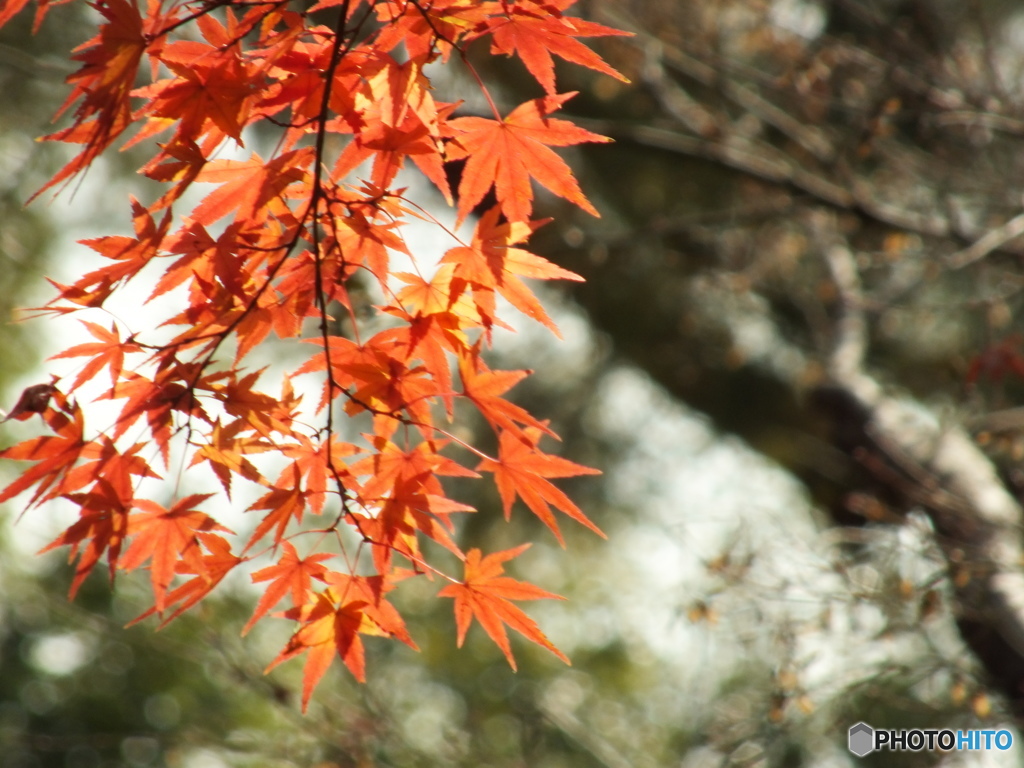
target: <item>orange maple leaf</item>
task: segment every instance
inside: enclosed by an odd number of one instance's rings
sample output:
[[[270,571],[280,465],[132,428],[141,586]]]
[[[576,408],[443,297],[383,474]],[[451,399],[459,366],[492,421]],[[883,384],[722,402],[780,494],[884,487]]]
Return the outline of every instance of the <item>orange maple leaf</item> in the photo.
[[[47,137],[46,139],[86,145],[82,152],[60,170],[33,197],[83,171],[133,123],[129,99],[141,59],[150,41],[137,4],[126,0],[107,0],[95,8],[105,19],[96,36],[78,48],[73,57],[83,65],[66,79],[75,86],[58,113],[59,117],[76,99],[82,99],[75,112],[74,125]],[[0,26],[10,17],[6,8],[0,11]],[[38,23],[45,6],[41,4],[37,16]],[[16,11],[23,3],[19,1],[14,6]]]
[[[528,429],[523,436],[514,431],[502,430],[499,440],[499,460],[483,459],[478,466],[477,470],[493,472],[507,520],[517,494],[537,516],[548,526],[563,547],[565,543],[550,508],[553,506],[605,538],[605,534],[573,503],[565,493],[545,479],[601,474],[599,470],[583,466],[557,456],[542,453],[536,446],[541,434],[534,429]]]
[[[174,611],[161,622],[160,629],[165,626],[209,594],[242,559],[232,554],[230,543],[222,537],[212,533],[198,532],[195,536],[209,552],[179,563],[174,570],[180,574],[196,574],[193,578],[168,593],[165,602],[165,608],[181,603]],[[128,627],[159,611],[155,606],[129,622]]]
[[[194,466],[204,461],[208,462],[224,488],[227,496],[231,499],[231,473],[238,474],[251,481],[256,482],[262,480],[262,474],[245,458],[244,454],[269,451],[273,446],[258,436],[239,434],[252,430],[251,426],[242,418],[232,422],[227,427],[222,427],[219,418],[214,423],[208,443],[200,446],[193,456],[190,466]]]
[[[281,545],[284,553],[276,565],[266,567],[252,574],[251,578],[254,583],[272,581],[258,602],[250,619],[242,630],[242,635],[247,634],[256,623],[287,594],[291,594],[293,606],[301,606],[306,604],[311,590],[311,579],[316,578],[322,580],[328,569],[321,563],[334,557],[327,553],[316,553],[300,559],[293,545],[284,540]]]
[[[305,167],[313,161],[314,153],[311,148],[303,148],[285,153],[266,161],[255,153],[247,161],[217,160],[208,162],[198,174],[196,180],[200,182],[213,182],[222,184],[206,197],[192,212],[192,219],[206,225],[212,224],[233,211],[237,211],[241,221],[262,221],[267,215],[266,206],[283,194],[288,186],[303,181],[306,177]]]
[[[42,414],[43,418],[56,434],[32,438],[0,451],[0,458],[38,462],[23,472],[0,493],[0,502],[7,501],[36,485],[35,491],[29,502],[29,506],[58,496],[64,492],[62,483],[77,461],[91,446],[98,447],[84,439],[84,419],[78,404],[68,400],[55,388],[49,397],[56,402],[56,409],[51,404]]]
[[[504,399],[502,395],[529,375],[531,371],[526,370],[514,371],[500,371],[488,369],[481,359],[467,355],[461,355],[459,361],[459,368],[462,381],[464,395],[473,403],[495,431],[504,430],[511,434],[523,434],[519,425],[531,427],[554,437],[555,435],[545,424],[537,420],[524,409]]]
[[[286,529],[293,519],[300,523],[308,505],[307,500],[308,493],[302,490],[300,465],[294,461],[290,466],[291,480],[287,482],[285,476],[289,470],[285,471],[280,479],[283,483],[271,487],[270,491],[262,496],[249,507],[249,511],[269,510],[269,513],[265,515],[250,538],[244,551],[248,551],[273,528],[278,527],[273,540],[278,541],[282,539]]]
[[[493,185],[502,211],[511,222],[529,221],[533,203],[532,178],[555,194],[577,205],[594,216],[600,215],[583,194],[569,167],[549,146],[568,146],[586,142],[607,142],[611,139],[585,130],[568,121],[546,117],[577,93],[571,92],[535,99],[519,105],[502,121],[478,117],[463,117],[449,121],[448,126],[456,131],[456,137],[448,144],[448,160],[468,158],[459,187],[458,222],[462,222]]]
[[[143,133],[148,134],[162,130],[175,121],[179,121],[176,138],[194,141],[209,133],[210,143],[215,146],[226,136],[241,144],[241,132],[249,115],[256,88],[255,67],[240,56],[237,43],[228,39],[223,27],[210,15],[202,14],[197,21],[205,37],[215,44],[209,45],[193,40],[183,40],[166,45],[160,55],[160,60],[176,77],[162,80],[132,91],[133,96],[146,99],[146,104],[134,118],[150,114],[152,123]]]
[[[478,223],[470,247],[462,246],[450,249],[442,258],[442,263],[453,267],[453,275],[467,282],[471,287],[477,310],[485,322],[494,318],[495,308],[494,291],[498,292],[520,311],[543,324],[561,338],[559,331],[537,298],[518,277],[546,280],[558,279],[582,281],[582,277],[575,273],[561,268],[546,259],[514,246],[523,242],[537,229],[549,220],[499,223],[500,208],[496,206],[484,214]]]
[[[142,499],[135,500],[135,506],[143,512],[129,516],[128,533],[133,540],[118,564],[122,570],[131,571],[149,560],[156,612],[162,612],[168,604],[167,592],[179,560],[189,561],[192,566],[203,572],[197,533],[209,531],[233,532],[217,523],[206,514],[192,508],[214,494],[192,494],[177,501],[168,509],[153,501]]]
[[[627,36],[632,34],[578,18],[563,16],[560,11],[572,4],[575,0],[527,3],[519,2],[513,5],[504,13],[491,16],[467,39],[474,39],[485,34],[492,34],[491,53],[517,54],[531,73],[548,94],[555,94],[555,79],[553,54],[565,60],[611,76],[624,82],[630,82],[627,78],[610,66],[592,50],[574,38],[580,37]]]
[[[142,351],[140,346],[128,340],[122,343],[116,324],[112,323],[109,331],[97,324],[86,321],[80,321],[98,341],[78,345],[52,356],[50,359],[58,359],[85,356],[92,357],[77,375],[70,389],[76,389],[82,384],[92,378],[108,366],[112,383],[116,382],[122,370],[125,354]]]
[[[350,475],[349,469],[341,458],[360,452],[357,447],[333,437],[332,442],[316,442],[301,434],[295,434],[299,444],[281,446],[280,450],[286,456],[293,459],[293,463],[282,471],[276,483],[277,487],[287,487],[290,475],[292,485],[297,484],[297,479],[304,476],[306,480],[306,502],[313,513],[318,515],[322,512],[326,498],[329,479],[347,479]]]
[[[98,440],[87,445],[78,458],[86,460],[70,469],[52,493],[47,497],[54,497],[58,493],[64,495],[85,488],[94,481],[99,480],[108,485],[126,508],[131,506],[134,495],[134,477],[160,479],[160,475],[153,471],[149,464],[139,453],[148,446],[143,443],[137,443],[123,450],[119,449],[109,437],[101,435]]]
[[[472,0],[432,0],[428,5],[392,0],[384,0],[375,3],[375,10],[383,25],[375,41],[376,46],[385,51],[389,51],[403,42],[411,59],[429,55],[436,49],[440,51],[444,61],[447,61],[458,39],[475,24],[486,19],[489,13],[488,4]]]
[[[439,596],[455,598],[455,613],[458,636],[457,643],[460,648],[474,616],[503,652],[514,671],[517,667],[505,629],[506,624],[531,641],[548,649],[568,665],[569,659],[551,643],[534,621],[510,601],[540,599],[565,599],[531,584],[505,576],[502,564],[524,552],[531,545],[525,544],[516,548],[494,553],[482,558],[480,549],[471,549],[466,555],[463,582],[446,586],[439,592]]]
[[[59,286],[62,293],[49,304],[64,299],[86,306],[100,306],[120,283],[129,281],[143,269],[157,254],[170,226],[171,217],[168,211],[158,225],[150,212],[137,199],[131,198],[133,221],[136,237],[114,235],[78,241],[114,262],[84,275],[71,286]],[[87,302],[82,300],[83,295],[89,297]]]
[[[445,117],[454,109],[454,105],[436,105],[430,93],[430,83],[422,74],[423,61],[414,59],[399,64],[386,54],[378,54],[377,61],[381,66],[378,72],[365,74],[367,93],[360,96],[359,125],[354,137],[341,154],[332,172],[335,178],[341,179],[367,159],[374,158],[370,181],[377,187],[386,188],[404,164],[404,158],[408,156],[442,193],[450,205],[452,200],[443,165],[439,117]]]
[[[314,596],[310,602],[284,612],[284,617],[299,621],[301,625],[281,652],[270,664],[266,671],[304,652],[309,652],[304,669],[303,681],[302,710],[306,712],[312,692],[336,656],[340,657],[358,681],[365,682],[365,652],[359,635],[393,636],[416,649],[397,611],[382,596],[386,590],[382,577],[364,577],[328,573],[332,586]]]
[[[40,551],[40,555],[60,546],[70,546],[69,563],[77,557],[78,561],[69,591],[69,597],[73,599],[82,583],[106,551],[111,581],[114,576],[121,550],[128,528],[128,514],[119,495],[104,479],[100,478],[93,489],[87,493],[65,495],[67,499],[78,505],[81,511],[80,518]]]

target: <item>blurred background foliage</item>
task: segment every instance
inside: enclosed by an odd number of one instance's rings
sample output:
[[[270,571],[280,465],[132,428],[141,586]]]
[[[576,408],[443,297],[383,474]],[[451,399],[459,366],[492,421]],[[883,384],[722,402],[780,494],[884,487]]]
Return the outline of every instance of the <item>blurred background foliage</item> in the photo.
[[[73,604],[65,598],[69,575],[59,555],[34,559],[29,550],[46,526],[8,509],[0,541],[0,764],[14,768],[293,766],[478,766],[570,768],[850,765],[845,729],[859,720],[890,727],[1011,727],[1022,710],[1024,658],[1001,643],[987,618],[959,603],[961,569],[919,497],[857,456],[858,421],[826,395],[826,369],[841,317],[838,289],[822,253],[837,242],[854,254],[868,330],[866,366],[886,386],[940,418],[968,424],[1016,496],[1023,489],[1024,421],[1013,409],[1024,392],[1021,304],[1024,12],[1009,0],[592,0],[578,4],[586,17],[637,33],[632,39],[595,40],[594,47],[634,81],[630,86],[560,65],[559,90],[579,90],[569,116],[617,142],[569,153],[575,169],[603,215],[598,221],[543,195],[537,212],[557,219],[533,238],[533,249],[588,278],[586,284],[543,293],[567,341],[526,325],[497,341],[496,365],[537,369],[515,395],[564,437],[563,454],[606,473],[563,486],[609,535],[608,541],[568,528],[566,552],[521,509],[505,524],[495,493],[466,482],[451,491],[481,511],[465,520],[464,538],[493,550],[534,539],[519,574],[571,600],[531,610],[574,663],[568,669],[542,650],[515,642],[518,675],[476,628],[457,651],[450,603],[433,599],[438,585],[413,583],[398,596],[422,653],[369,640],[369,682],[361,687],[336,668],[318,690],[308,717],[298,715],[299,662],[262,674],[287,637],[272,621],[240,640],[254,595],[238,582],[159,633],[149,624],[123,626],[147,607],[140,583],[122,579],[114,591],[95,573]],[[62,100],[68,50],[82,40],[86,11],[74,4],[55,12],[35,37],[26,15],[0,35],[0,302],[5,315],[41,296],[42,277],[71,257],[70,220],[122,227],[131,158],[114,158],[101,170],[104,195],[84,195],[68,205],[21,204],[59,166],[61,148],[32,143]],[[4,326],[2,380],[9,405],[23,386],[37,382],[47,325]],[[488,59],[476,53],[505,105],[535,96],[517,61]],[[972,764],[973,756],[905,753],[869,756],[870,765]],[[441,84],[447,99],[471,92],[457,79]]]

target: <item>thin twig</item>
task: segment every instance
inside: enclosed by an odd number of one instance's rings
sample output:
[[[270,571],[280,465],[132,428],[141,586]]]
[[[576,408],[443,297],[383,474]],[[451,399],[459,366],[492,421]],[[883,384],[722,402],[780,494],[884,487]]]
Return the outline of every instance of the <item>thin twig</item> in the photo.
[[[971,245],[949,256],[947,260],[947,266],[951,269],[960,269],[982,259],[1024,233],[1024,213],[1020,213],[995,229],[990,230]]]

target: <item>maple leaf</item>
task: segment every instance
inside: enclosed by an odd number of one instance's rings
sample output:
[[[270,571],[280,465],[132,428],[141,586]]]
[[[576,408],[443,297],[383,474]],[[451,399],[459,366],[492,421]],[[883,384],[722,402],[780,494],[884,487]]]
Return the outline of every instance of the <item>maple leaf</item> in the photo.
[[[95,8],[105,19],[96,36],[78,48],[73,58],[82,62],[82,66],[66,80],[75,86],[59,111],[58,116],[77,100],[82,99],[76,110],[74,125],[45,138],[86,145],[82,152],[55,174],[33,197],[84,170],[133,123],[129,99],[139,65],[149,42],[146,29],[136,4],[127,0],[107,0]],[[7,21],[10,16],[5,8],[0,14],[0,25]],[[14,8],[18,10],[23,3],[17,3]],[[42,6],[36,22],[41,19]]]
[[[262,479],[262,475],[243,455],[249,453],[268,451],[273,447],[258,436],[240,436],[241,432],[251,430],[250,424],[240,418],[223,428],[218,418],[214,423],[209,442],[201,446],[193,456],[190,466],[194,466],[204,461],[208,462],[222,484],[229,499],[231,487],[231,473],[236,473],[249,480],[256,482]]]
[[[439,476],[478,477],[476,473],[439,453],[445,442],[426,440],[408,452],[381,437],[374,437],[371,442],[376,450],[372,455],[353,464],[351,470],[354,475],[369,475],[360,489],[360,498],[364,505],[380,507],[375,517],[358,516],[358,529],[372,543],[375,563],[383,573],[390,567],[393,551],[402,554],[417,565],[421,563],[417,530],[456,554],[462,553],[448,534],[451,524],[447,516],[456,512],[472,512],[472,508],[446,498]]]
[[[339,574],[330,574],[335,585],[317,594],[305,605],[288,610],[282,615],[300,622],[302,626],[297,630],[281,653],[267,666],[267,671],[300,654],[308,651],[303,678],[302,709],[306,711],[314,688],[321,679],[335,657],[340,657],[358,682],[365,682],[365,653],[359,634],[396,637],[415,649],[415,644],[409,636],[397,611],[383,597],[383,580],[379,577],[352,577]]]
[[[486,5],[475,0],[434,0],[427,5],[394,0],[375,3],[378,19],[384,24],[375,41],[380,50],[389,51],[400,44],[404,44],[411,58],[427,57],[435,48],[440,51],[444,61],[448,60],[454,45],[475,25],[488,17],[489,11]]]
[[[116,263],[88,272],[71,286],[61,286],[61,294],[50,303],[63,299],[87,306],[100,306],[120,283],[129,281],[157,255],[171,222],[170,212],[166,212],[158,226],[151,213],[137,199],[131,198],[131,206],[136,237],[114,235],[78,241]],[[83,296],[88,296],[88,301],[83,301]]]
[[[357,209],[346,216],[332,216],[328,229],[337,249],[343,256],[340,264],[328,264],[324,273],[340,282],[346,278],[350,267],[361,266],[371,273],[386,292],[389,274],[389,249],[410,255],[401,237],[394,231],[397,225],[393,222],[379,222]],[[341,301],[343,296],[336,299]]]
[[[40,555],[61,546],[70,546],[69,563],[78,558],[68,596],[73,599],[82,583],[106,551],[111,581],[113,580],[122,546],[128,531],[128,513],[118,493],[101,477],[90,492],[64,496],[80,508],[80,518],[40,551]]]
[[[452,199],[443,167],[441,137],[439,121],[454,109],[454,105],[437,106],[430,94],[429,82],[422,74],[423,60],[414,58],[400,65],[390,57],[381,55],[377,60],[383,65],[376,74],[366,77],[366,103],[353,105],[359,110],[360,124],[353,140],[340,155],[332,172],[335,178],[341,179],[365,160],[373,158],[371,181],[373,185],[383,188],[388,186],[403,166],[405,157],[409,157],[442,193],[451,205]]]
[[[51,498],[57,492],[65,495],[86,487],[95,480],[99,480],[115,493],[126,508],[131,505],[134,494],[134,477],[161,479],[139,453],[148,446],[143,443],[137,443],[124,450],[120,449],[107,435],[101,435],[97,440],[86,446],[78,456],[83,462],[68,470],[59,485],[57,491],[47,495]]]
[[[295,375],[328,369],[326,361],[330,360],[330,374],[333,380],[325,384],[318,410],[322,410],[327,405],[330,396],[344,393],[347,397],[346,412],[352,415],[365,411],[394,420],[405,409],[416,423],[427,425],[432,422],[429,400],[443,393],[437,383],[422,366],[414,366],[403,355],[390,334],[382,331],[360,346],[343,337],[331,336],[327,338],[327,350],[314,355],[296,371]],[[311,343],[322,345],[323,339],[310,339]]]
[[[577,18],[564,17],[560,12],[571,2],[518,3],[511,5],[506,13],[489,17],[467,39],[475,39],[486,34],[492,35],[491,53],[516,54],[548,94],[555,95],[555,80],[553,54],[565,60],[611,76],[623,82],[630,82],[627,78],[604,62],[595,52],[574,38],[605,36],[629,36],[629,33]]]
[[[462,646],[468,629],[475,616],[488,635],[501,649],[513,670],[518,669],[505,628],[506,624],[531,641],[546,648],[567,664],[569,660],[548,639],[533,620],[510,601],[514,600],[565,599],[531,584],[505,576],[502,564],[524,552],[531,545],[525,544],[515,548],[490,554],[483,558],[480,549],[473,548],[467,553],[464,565],[464,577],[462,582],[445,586],[438,596],[454,598],[458,647]]]
[[[76,389],[84,383],[92,378],[105,368],[109,368],[112,384],[116,384],[122,370],[125,354],[142,351],[140,346],[130,341],[122,342],[115,322],[108,331],[103,326],[83,320],[82,323],[93,336],[100,341],[81,344],[52,356],[50,359],[61,359],[74,357],[87,356],[91,358],[76,376],[70,389]]]
[[[442,263],[452,265],[453,273],[472,287],[477,309],[482,318],[491,318],[494,314],[493,292],[497,291],[524,314],[540,322],[561,338],[559,331],[537,298],[518,277],[547,280],[558,279],[582,281],[582,277],[523,249],[514,246],[522,242],[547,221],[498,223],[501,210],[496,206],[485,213],[479,220],[470,247],[462,246],[450,249],[442,258]]]
[[[291,595],[293,606],[301,606],[307,603],[310,594],[312,578],[323,579],[327,571],[324,561],[332,559],[332,555],[325,553],[312,554],[303,559],[299,558],[294,546],[284,540],[281,545],[284,553],[276,565],[266,567],[252,574],[251,578],[254,583],[272,581],[260,598],[250,619],[242,630],[242,635],[247,634],[256,623],[287,594]]]
[[[167,592],[179,560],[183,560],[198,568],[203,568],[200,557],[198,533],[209,531],[233,532],[217,523],[207,515],[193,507],[214,494],[192,494],[177,501],[168,509],[157,503],[146,499],[136,499],[134,505],[143,512],[129,516],[128,528],[131,544],[120,560],[119,567],[126,571],[134,570],[149,560],[156,612],[162,612],[168,604]]]
[[[12,410],[4,416],[1,423],[12,419],[22,421],[29,419],[32,415],[44,413],[48,407],[50,399],[57,390],[53,383],[32,385],[24,389]]]
[[[101,400],[127,398],[127,402],[123,407],[112,437],[116,439],[124,434],[141,415],[145,414],[149,428],[161,452],[166,467],[169,460],[171,432],[174,411],[202,413],[201,409],[192,400],[187,386],[179,380],[174,380],[184,372],[172,367],[165,367],[154,380],[140,374],[128,372],[115,384],[114,388],[96,399]]]
[[[373,454],[353,464],[351,470],[353,475],[370,475],[360,491],[366,499],[382,499],[390,490],[400,483],[417,482],[429,493],[442,495],[442,487],[438,477],[479,477],[476,473],[440,453],[445,445],[445,441],[425,440],[410,450],[405,450],[381,436],[369,437],[374,450]]]
[[[287,436],[292,433],[290,425],[301,400],[302,395],[296,395],[290,380],[286,379],[283,386],[281,395],[277,397],[254,389],[254,385],[266,369],[251,372],[240,378],[231,375],[226,382],[209,381],[208,387],[222,403],[228,415],[243,420],[258,433],[269,439],[274,431]]]
[[[183,228],[164,243],[165,247],[171,254],[184,254],[166,269],[154,288],[147,302],[188,281],[195,285],[203,282],[210,284],[217,280],[234,296],[245,299],[245,272],[242,268],[242,258],[239,254],[240,247],[250,239],[241,222],[232,221],[215,240],[203,225],[195,222]]]
[[[293,459],[293,463],[281,473],[276,483],[277,487],[285,487],[291,473],[293,486],[297,486],[299,477],[306,477],[306,502],[314,514],[320,514],[324,506],[329,478],[336,477],[347,478],[350,473],[341,458],[361,452],[356,446],[335,438],[329,443],[325,441],[317,443],[304,435],[296,435],[298,444],[281,446],[281,453]]]
[[[489,370],[482,360],[464,354],[459,361],[459,368],[465,397],[469,399],[496,431],[504,430],[510,434],[522,434],[519,424],[530,427],[555,437],[546,424],[537,420],[524,409],[500,397],[506,392],[529,375],[531,371],[499,371]]]
[[[377,629],[369,628],[364,634],[383,634],[398,639],[414,650],[419,649],[410,635],[398,610],[388,601],[384,599],[384,595],[393,590],[402,576],[397,574],[388,579],[381,575],[369,576],[357,576],[329,571],[323,579],[330,587],[330,591],[338,597],[339,601],[357,600],[366,603],[361,610]]]
[[[566,494],[545,479],[600,474],[599,470],[586,467],[557,456],[542,453],[535,446],[541,435],[536,429],[526,429],[524,438],[517,431],[503,430],[499,438],[499,460],[483,459],[476,469],[494,473],[506,518],[510,517],[512,507],[517,494],[537,516],[548,526],[563,547],[565,543],[550,507],[553,506],[601,536],[606,536],[569,498]]]
[[[210,132],[215,146],[226,135],[241,144],[241,134],[256,88],[252,65],[243,60],[220,24],[207,13],[197,19],[204,34],[214,45],[188,40],[179,41],[166,45],[158,58],[175,76],[132,91],[132,95],[147,100],[137,116],[151,115],[157,129],[161,130],[173,121],[180,121],[177,132],[178,138],[196,140]]]
[[[250,506],[248,511],[271,510],[257,526],[243,551],[247,551],[266,535],[272,528],[277,527],[275,541],[281,540],[287,527],[293,519],[298,523],[302,522],[303,515],[307,507],[307,493],[301,489],[301,472],[299,463],[293,462],[280,479],[285,480],[285,474],[291,471],[291,482],[275,486]]]
[[[231,553],[231,544],[225,539],[215,534],[204,532],[196,532],[196,538],[207,549],[208,553],[178,563],[175,568],[177,574],[195,574],[194,578],[190,579],[168,593],[164,604],[165,608],[181,604],[161,622],[160,629],[165,626],[208,595],[242,559]],[[127,624],[128,627],[158,612],[158,608],[154,606]]]
[[[374,564],[380,573],[393,571],[392,556],[396,553],[408,558],[419,571],[424,563],[420,548],[418,534],[422,534],[461,558],[462,552],[450,535],[455,528],[448,516],[456,512],[474,512],[473,508],[436,494],[425,493],[416,482],[397,484],[387,499],[372,500],[381,506],[374,517],[351,515],[359,521],[357,527],[363,536],[373,547]]]
[[[0,28],[8,22],[24,9],[24,7],[28,4],[28,0],[5,0],[0,10]],[[40,4],[39,11],[44,11],[46,4]],[[38,20],[33,31],[34,33],[38,30]]]
[[[154,158],[140,168],[140,172],[151,179],[161,182],[176,182],[150,209],[154,211],[168,207],[179,198],[196,178],[206,163],[206,158],[197,144],[192,139],[175,136],[170,142],[160,145],[161,151]]]
[[[978,380],[983,377],[988,379],[997,384],[1001,382],[1008,375],[1024,378],[1024,355],[1021,350],[1024,339],[1018,334],[1014,334],[986,347],[971,360],[965,378],[968,387],[974,387]]]
[[[396,299],[417,314],[413,315],[404,307],[386,306],[382,310],[403,320],[405,324],[384,332],[385,336],[392,339],[406,349],[408,358],[419,358],[427,372],[437,381],[439,393],[451,418],[453,405],[452,375],[448,352],[459,354],[470,350],[469,337],[465,331],[486,321],[476,310],[471,300],[463,295],[466,282],[454,280],[456,268],[450,264],[442,264],[430,282],[410,273],[397,273],[393,276],[410,284],[397,292]],[[454,287],[453,281],[462,283],[462,287]]]
[[[218,160],[208,162],[198,174],[195,181],[220,183],[219,187],[202,201],[192,212],[192,219],[203,224],[211,224],[237,210],[243,220],[261,221],[266,215],[266,208],[270,202],[280,197],[288,186],[303,181],[306,177],[305,167],[312,162],[314,155],[311,147],[290,151],[264,162],[256,152],[248,161]]]
[[[586,142],[608,142],[612,139],[582,129],[568,121],[546,117],[577,93],[570,92],[536,99],[520,104],[502,121],[478,117],[462,117],[449,121],[447,125],[457,133],[448,146],[447,156],[449,160],[467,159],[459,187],[458,222],[462,222],[493,185],[502,211],[510,221],[524,222],[529,220],[532,209],[533,194],[530,182],[531,177],[553,193],[573,203],[594,216],[600,216],[583,194],[569,167],[549,146],[568,146]]]
[[[313,602],[299,609],[292,609],[286,616],[300,621],[303,625],[292,637],[286,647],[266,668],[267,673],[276,666],[308,650],[303,676],[302,709],[305,714],[313,691],[336,656],[340,657],[358,681],[365,682],[365,654],[359,635],[361,629],[371,633],[375,627],[359,610],[366,604],[356,600],[337,607],[331,589],[313,597]]]
[[[51,404],[42,414],[45,421],[56,434],[31,438],[0,452],[0,458],[38,462],[33,466],[25,470],[0,493],[0,502],[7,501],[35,486],[35,490],[29,502],[30,506],[57,496],[64,492],[60,483],[72,469],[74,465],[92,443],[84,439],[84,422],[81,410],[77,404],[66,400],[58,390],[54,390],[49,397],[57,402],[56,410]]]

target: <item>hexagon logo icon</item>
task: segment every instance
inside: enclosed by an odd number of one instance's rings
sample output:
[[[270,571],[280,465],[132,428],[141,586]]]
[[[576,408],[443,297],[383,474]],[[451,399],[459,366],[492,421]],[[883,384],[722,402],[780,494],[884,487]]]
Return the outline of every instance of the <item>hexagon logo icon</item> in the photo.
[[[850,727],[848,735],[848,748],[850,752],[859,757],[863,757],[874,750],[873,741],[873,737],[874,729],[862,721]]]

